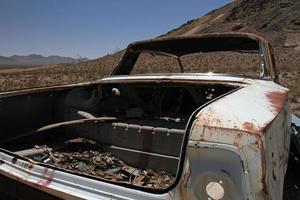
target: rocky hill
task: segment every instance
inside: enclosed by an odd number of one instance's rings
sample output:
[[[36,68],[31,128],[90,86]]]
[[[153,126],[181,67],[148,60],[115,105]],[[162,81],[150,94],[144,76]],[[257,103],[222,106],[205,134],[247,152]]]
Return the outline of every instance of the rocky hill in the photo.
[[[178,35],[185,35],[201,33],[234,31],[255,33],[262,36],[268,40],[274,48],[276,57],[276,63],[280,73],[280,82],[292,90],[291,95],[292,106],[294,111],[300,116],[300,32],[300,0],[238,0],[212,11],[204,16],[194,20],[192,20],[178,28],[173,30],[162,36],[163,37],[168,37]]]

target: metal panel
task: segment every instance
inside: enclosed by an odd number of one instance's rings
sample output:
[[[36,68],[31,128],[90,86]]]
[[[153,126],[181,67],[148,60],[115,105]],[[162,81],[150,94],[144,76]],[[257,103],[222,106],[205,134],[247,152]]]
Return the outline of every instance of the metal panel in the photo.
[[[283,182],[286,169],[289,149],[290,131],[290,112],[286,89],[271,82],[254,81],[251,85],[237,91],[209,105],[199,112],[196,120],[193,125],[190,138],[193,141],[227,144],[237,147],[245,156],[248,165],[252,191],[256,199],[281,199],[283,188]]]

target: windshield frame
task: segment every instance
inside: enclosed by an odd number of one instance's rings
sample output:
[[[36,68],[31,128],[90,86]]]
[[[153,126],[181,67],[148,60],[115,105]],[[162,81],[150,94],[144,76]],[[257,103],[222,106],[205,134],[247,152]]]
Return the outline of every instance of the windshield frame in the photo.
[[[180,36],[165,38],[160,38],[136,42],[129,44],[120,61],[111,74],[111,76],[122,75],[129,75],[133,68],[141,52],[150,52],[164,55],[178,59],[182,56],[193,53],[205,52],[226,51],[231,51],[256,50],[260,56],[260,64],[261,72],[260,76],[256,76],[256,78],[278,81],[278,75],[277,75],[273,58],[274,57],[272,49],[268,42],[262,38],[254,34],[244,33],[215,33],[211,34],[204,34],[185,36]],[[238,73],[229,73],[226,75],[235,75]],[[183,73],[185,69],[181,69],[181,73]]]

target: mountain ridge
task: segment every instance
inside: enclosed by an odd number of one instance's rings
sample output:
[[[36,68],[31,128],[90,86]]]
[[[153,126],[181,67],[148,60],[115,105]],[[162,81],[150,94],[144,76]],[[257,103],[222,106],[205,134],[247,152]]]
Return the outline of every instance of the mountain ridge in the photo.
[[[78,58],[78,59],[70,57],[59,56],[55,55],[45,56],[38,54],[30,54],[28,55],[20,55],[4,56],[0,56],[0,66],[10,67],[11,66],[34,66],[47,65],[65,63],[75,63],[89,61],[89,59],[87,58]]]

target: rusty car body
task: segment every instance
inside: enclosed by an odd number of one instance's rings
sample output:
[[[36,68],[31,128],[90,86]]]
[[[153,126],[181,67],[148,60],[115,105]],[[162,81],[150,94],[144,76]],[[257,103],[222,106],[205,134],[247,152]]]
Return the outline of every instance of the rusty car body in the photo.
[[[22,190],[21,197],[26,195],[33,196],[34,192],[43,198],[82,199],[253,199],[281,199],[283,194],[284,177],[287,169],[291,132],[291,113],[288,97],[288,89],[279,84],[272,50],[268,42],[256,35],[244,33],[223,33],[186,36],[148,40],[130,44],[115,69],[110,76],[94,82],[5,92],[0,93],[0,148],[0,171],[2,182],[13,181],[28,188]],[[107,151],[138,170],[138,174],[131,173],[126,180],[104,175],[90,174],[91,168],[83,163],[84,170],[77,163],[74,169],[51,161],[51,153],[48,148],[60,150],[72,138],[83,138],[96,142]],[[255,52],[259,55],[260,76],[251,76],[211,73],[186,73],[181,58],[188,54],[214,52],[218,51]],[[143,51],[154,56],[164,56],[178,60],[180,73],[131,74],[135,64]],[[153,183],[146,182],[145,169],[163,170],[173,175],[174,180],[158,187]],[[12,196],[18,196],[21,190],[5,184],[0,185]]]

